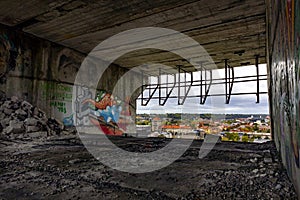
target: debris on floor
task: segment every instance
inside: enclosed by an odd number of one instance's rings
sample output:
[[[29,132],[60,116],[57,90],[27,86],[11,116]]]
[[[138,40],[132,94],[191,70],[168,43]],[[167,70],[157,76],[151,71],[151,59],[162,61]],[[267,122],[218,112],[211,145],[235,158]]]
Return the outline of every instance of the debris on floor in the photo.
[[[195,141],[183,156],[169,166],[153,172],[141,174],[132,174],[116,171],[102,164],[88,152],[77,137],[73,135],[61,135],[42,140],[22,141],[18,140],[10,141],[0,140],[0,193],[1,199],[138,199],[209,199],[213,200],[224,199],[283,199],[296,200],[297,198],[292,184],[288,178],[278,156],[273,142],[259,144],[224,142],[217,144],[213,150],[202,160],[197,157],[203,141]],[[170,139],[148,138],[142,139],[118,137],[111,137],[110,140],[125,150],[137,152],[153,151],[163,147]],[[157,144],[150,146],[145,144]]]

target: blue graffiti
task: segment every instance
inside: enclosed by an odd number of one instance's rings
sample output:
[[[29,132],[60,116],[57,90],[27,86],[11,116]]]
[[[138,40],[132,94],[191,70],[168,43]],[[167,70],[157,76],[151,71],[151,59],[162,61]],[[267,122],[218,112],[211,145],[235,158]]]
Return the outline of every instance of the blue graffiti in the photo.
[[[63,124],[66,126],[73,126],[74,125],[73,114],[72,114],[69,116],[64,118],[63,120]]]
[[[107,123],[109,123],[111,121],[115,123],[117,123],[119,120],[120,114],[122,110],[122,107],[119,105],[115,105],[111,106],[107,106],[105,110],[101,110],[97,109],[95,110],[91,110],[91,114],[92,114],[98,117],[103,117],[104,121]]]

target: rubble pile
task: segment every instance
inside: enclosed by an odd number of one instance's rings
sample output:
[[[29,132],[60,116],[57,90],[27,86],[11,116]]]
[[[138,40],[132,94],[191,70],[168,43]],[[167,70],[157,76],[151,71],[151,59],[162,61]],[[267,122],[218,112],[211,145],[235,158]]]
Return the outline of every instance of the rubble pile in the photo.
[[[53,118],[47,118],[46,114],[42,110],[26,101],[23,101],[18,98],[14,96],[10,98],[5,97],[5,96],[2,92],[0,95],[0,135],[2,138],[13,139],[17,139],[36,138],[45,137],[53,135],[59,135],[64,128],[63,124],[57,120]]]

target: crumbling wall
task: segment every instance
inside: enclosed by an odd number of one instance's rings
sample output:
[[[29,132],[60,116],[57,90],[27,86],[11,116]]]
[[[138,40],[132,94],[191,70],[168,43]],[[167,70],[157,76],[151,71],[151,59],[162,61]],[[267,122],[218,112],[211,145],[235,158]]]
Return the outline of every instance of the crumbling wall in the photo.
[[[284,1],[278,0],[267,0],[268,32],[269,70],[270,78],[270,97],[271,112],[273,121],[272,126],[274,139],[276,143],[277,147],[281,154],[282,160],[288,172],[289,176],[292,180],[299,195],[300,193],[300,119],[300,36],[300,0],[288,0]]]
[[[85,56],[84,54],[51,42],[43,40],[16,30],[4,26],[0,26],[0,91],[5,92],[8,97],[12,96],[16,96],[29,102],[45,111],[48,116],[54,117],[62,121],[67,125],[72,125],[73,121],[72,98],[77,98],[72,96],[73,85],[78,71]],[[111,93],[114,85],[122,75],[126,73],[127,69],[112,64],[106,71],[98,85],[99,92]],[[134,85],[139,83],[138,76],[131,75],[130,82],[123,84],[124,90],[128,89]],[[135,104],[131,103],[129,108],[134,116]],[[91,70],[89,79],[99,77],[92,77],[94,73]],[[124,102],[127,105],[124,99],[118,99]],[[92,99],[97,98],[91,96]]]

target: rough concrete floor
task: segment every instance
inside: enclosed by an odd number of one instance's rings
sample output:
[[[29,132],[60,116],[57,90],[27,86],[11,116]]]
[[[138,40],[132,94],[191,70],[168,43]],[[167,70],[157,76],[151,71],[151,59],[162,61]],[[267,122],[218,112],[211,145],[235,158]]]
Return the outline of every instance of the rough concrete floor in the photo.
[[[294,189],[281,165],[273,143],[259,144],[251,144],[224,142],[216,145],[209,155],[203,159],[197,158],[202,141],[195,141],[186,153],[177,161],[165,168],[154,172],[143,174],[131,174],[117,171],[104,166],[91,156],[76,136],[50,137],[46,140],[25,141],[19,140],[12,141],[0,140],[0,199],[206,199],[297,199]],[[147,148],[156,149],[164,145],[169,141],[162,139],[148,139],[116,138],[111,139],[123,148],[132,151],[143,151],[147,142]]]

